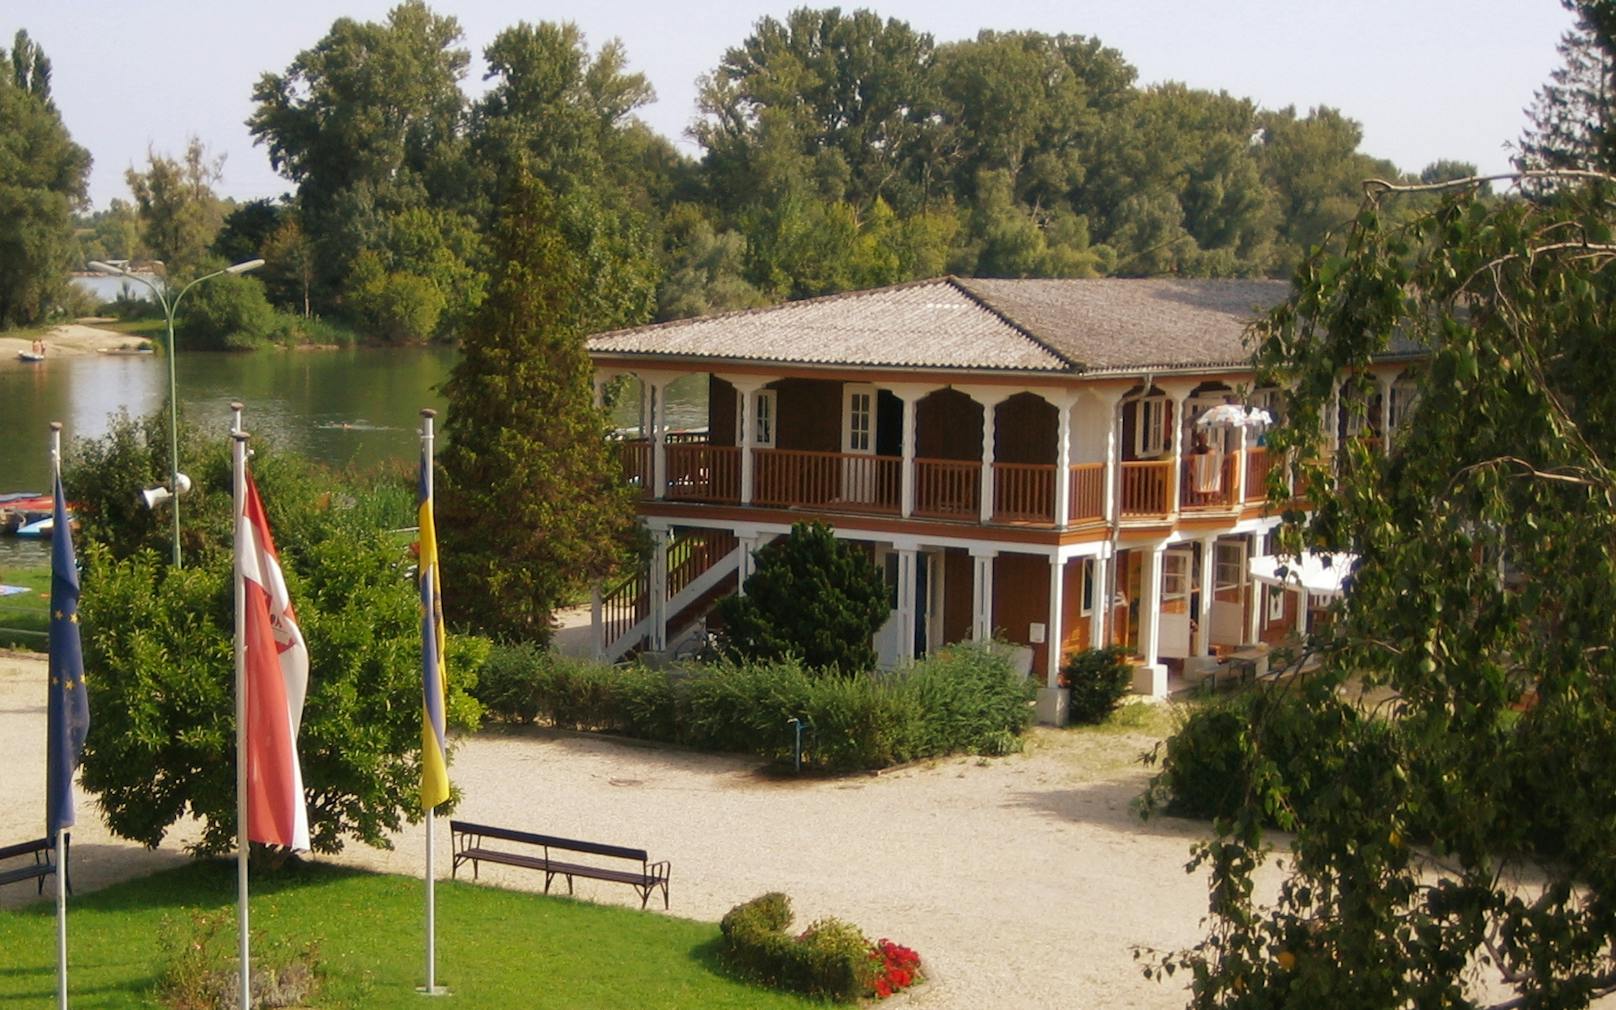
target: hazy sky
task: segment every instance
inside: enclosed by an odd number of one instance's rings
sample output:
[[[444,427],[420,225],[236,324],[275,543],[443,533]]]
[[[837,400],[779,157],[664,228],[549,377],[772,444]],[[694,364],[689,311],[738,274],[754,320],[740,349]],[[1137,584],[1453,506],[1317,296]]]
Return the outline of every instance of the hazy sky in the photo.
[[[982,28],[1088,34],[1121,51],[1145,83],[1174,80],[1254,99],[1265,107],[1332,105],[1364,126],[1363,150],[1413,172],[1440,157],[1474,162],[1486,172],[1508,169],[1506,143],[1520,136],[1525,106],[1557,63],[1555,44],[1572,19],[1556,0],[1068,0],[1000,0],[989,4],[952,0],[891,0],[868,5],[885,17],[900,18],[942,42],[973,36]],[[0,47],[24,27],[52,58],[54,96],[71,133],[95,158],[89,193],[97,207],[128,194],[122,175],[131,164],[143,164],[148,148],[177,155],[193,133],[226,159],[220,194],[247,199],[288,191],[245,129],[253,83],[266,71],[282,72],[298,52],[318,42],[338,15],[379,21],[395,0],[122,0],[87,2],[5,0],[0,6]],[[433,9],[458,18],[474,62],[465,87],[473,94],[482,91],[480,51],[500,29],[518,21],[575,20],[593,49],[614,36],[624,42],[631,68],[647,75],[660,99],[640,113],[650,125],[694,154],[683,133],[694,114],[695,82],[764,15],[781,16],[801,3],[719,0],[691,4],[598,0],[586,7],[490,0],[436,0]]]

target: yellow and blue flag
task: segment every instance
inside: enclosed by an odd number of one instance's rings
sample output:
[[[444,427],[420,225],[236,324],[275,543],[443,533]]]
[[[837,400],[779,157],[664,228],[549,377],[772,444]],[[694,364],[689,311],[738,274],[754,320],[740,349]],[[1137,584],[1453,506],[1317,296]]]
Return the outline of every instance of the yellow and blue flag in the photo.
[[[423,734],[421,795],[423,810],[428,811],[447,800],[450,794],[446,763],[444,633],[440,594],[440,583],[430,480],[432,462],[430,453],[423,447],[418,504],[420,533],[418,574],[421,599],[423,694]]]
[[[73,774],[79,763],[89,726],[89,710],[84,675],[78,613],[80,585],[62,484],[59,474],[55,479],[52,542],[51,613],[49,627],[49,690],[47,712],[47,835],[54,838],[58,831],[75,825]]]

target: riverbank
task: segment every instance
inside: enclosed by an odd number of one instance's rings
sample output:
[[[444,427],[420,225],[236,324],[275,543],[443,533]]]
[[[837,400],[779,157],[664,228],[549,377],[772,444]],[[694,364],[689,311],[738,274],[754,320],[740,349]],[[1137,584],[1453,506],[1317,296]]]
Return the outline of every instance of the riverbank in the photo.
[[[75,322],[55,326],[39,337],[45,344],[47,361],[52,357],[71,357],[98,353],[104,350],[150,348],[153,344],[149,340],[84,322]],[[0,336],[0,360],[16,362],[18,353],[33,350],[33,338]]]

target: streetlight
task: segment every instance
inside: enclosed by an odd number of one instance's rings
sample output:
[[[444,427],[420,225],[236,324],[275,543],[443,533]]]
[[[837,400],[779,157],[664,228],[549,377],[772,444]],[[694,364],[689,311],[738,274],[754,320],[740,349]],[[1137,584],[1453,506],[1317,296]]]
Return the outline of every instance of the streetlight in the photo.
[[[184,286],[170,303],[162,287],[141,276],[109,263],[94,261],[88,263],[89,268],[103,274],[122,276],[143,284],[154,293],[165,312],[166,323],[171,435],[171,484],[173,516],[172,564],[177,569],[181,567],[180,525],[178,497],[182,490],[178,456],[177,385],[175,370],[175,350],[174,318],[179,302],[189,290],[204,281],[226,274],[240,274],[262,267],[265,261],[259,258],[234,264],[199,277]]]

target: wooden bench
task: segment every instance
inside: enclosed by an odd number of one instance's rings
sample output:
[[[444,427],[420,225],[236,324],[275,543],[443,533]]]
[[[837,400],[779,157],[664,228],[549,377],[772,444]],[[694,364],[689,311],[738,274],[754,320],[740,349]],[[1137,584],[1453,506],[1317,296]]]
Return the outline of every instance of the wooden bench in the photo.
[[[54,842],[49,838],[42,838],[0,848],[0,862],[32,855],[32,863],[10,869],[0,869],[0,885],[36,878],[37,883],[36,892],[42,894],[44,879],[55,873],[57,868],[52,860],[54,852]],[[64,872],[63,879],[71,895],[71,882]],[[64,853],[68,847],[64,843]]]
[[[545,894],[549,891],[553,879],[558,876],[566,877],[569,895],[573,893],[573,877],[580,877],[628,884],[641,894],[643,910],[656,888],[662,889],[665,910],[669,906],[668,887],[670,864],[665,861],[651,863],[645,850],[550,836],[455,820],[450,821],[454,842],[452,877],[463,862],[471,862],[476,880],[480,860],[534,869],[545,873]],[[639,862],[639,869],[623,869],[567,861],[551,857],[553,852],[581,854]],[[487,847],[489,840],[517,843],[539,848],[537,855]]]

